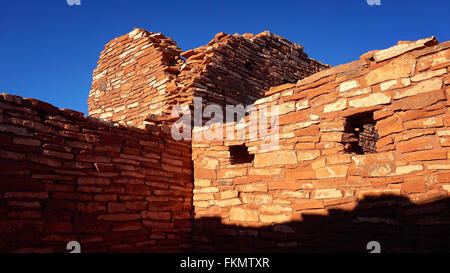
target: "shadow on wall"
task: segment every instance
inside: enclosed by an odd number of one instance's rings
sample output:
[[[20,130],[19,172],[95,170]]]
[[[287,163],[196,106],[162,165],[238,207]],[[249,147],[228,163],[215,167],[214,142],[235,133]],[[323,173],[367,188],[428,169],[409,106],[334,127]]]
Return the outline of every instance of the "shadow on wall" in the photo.
[[[298,252],[302,253],[351,252],[363,252],[367,253],[371,251],[366,249],[367,245],[370,241],[380,242],[381,252],[450,252],[450,215],[449,210],[450,198],[435,201],[427,204],[415,205],[407,198],[389,195],[382,196],[365,198],[351,211],[337,209],[328,211],[328,215],[303,214],[303,220],[256,228],[222,224],[220,218],[216,217],[196,219],[194,223],[193,246],[193,252]]]

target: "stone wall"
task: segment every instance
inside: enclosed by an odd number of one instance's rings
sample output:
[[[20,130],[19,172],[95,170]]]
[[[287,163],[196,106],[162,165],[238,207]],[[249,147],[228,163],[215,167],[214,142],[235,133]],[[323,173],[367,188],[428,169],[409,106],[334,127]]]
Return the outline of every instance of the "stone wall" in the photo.
[[[71,110],[57,108],[41,101],[1,93],[0,103],[0,252],[67,252],[66,245],[69,241],[81,242],[82,252],[128,252],[141,251],[149,252],[182,251],[190,246],[190,236],[192,228],[192,165],[190,144],[180,141],[174,141],[157,127],[145,130],[113,125]]]
[[[170,135],[170,110],[177,104],[192,105],[194,96],[207,96],[206,102],[249,103],[262,96],[271,85],[294,81],[329,67],[307,57],[302,47],[276,35],[266,32],[254,36],[250,34],[236,35],[218,34],[207,46],[182,53],[173,40],[161,34],[137,29],[106,44],[93,75],[92,87],[88,101],[90,118],[71,110],[61,109],[37,100],[5,94],[0,95],[0,190],[1,202],[0,231],[2,251],[50,251],[65,252],[66,243],[72,240],[79,241],[84,251],[182,251],[190,246],[192,222],[192,191],[193,187],[191,149],[190,142],[174,141]]]
[[[94,71],[92,87],[89,98],[89,114],[95,117],[137,127],[146,127],[144,122],[149,115],[151,120],[170,117],[172,108],[176,105],[192,105],[195,96],[204,98],[204,103],[233,104],[243,103],[248,104],[264,96],[264,92],[272,86],[295,81],[330,67],[307,57],[302,46],[290,42],[286,39],[266,31],[255,36],[251,34],[238,35],[218,34],[207,45],[182,53],[173,40],[159,33],[148,32],[142,29],[136,29],[130,33],[110,41],[102,52],[97,67]]]
[[[401,42],[392,48],[370,52],[361,56],[359,60],[332,68],[308,58],[301,47],[271,33],[232,35],[220,33],[206,46],[181,53],[175,42],[161,34],[138,29],[108,43],[95,70],[89,101],[89,118],[76,111],[57,108],[41,101],[5,94],[0,96],[0,252],[64,252],[68,241],[80,241],[83,252],[241,251],[246,252],[300,251],[307,252],[366,251],[367,241],[380,241],[383,252],[428,251],[450,251],[450,198],[450,114],[449,110],[450,82],[450,42],[438,44],[434,37],[413,42]],[[201,140],[194,136],[212,129],[208,127],[193,128],[194,141],[174,141],[170,135],[171,109],[179,104],[192,106],[194,96],[201,96],[205,103],[254,105],[254,109],[240,121],[226,124],[223,135],[243,128],[247,133],[242,140]],[[278,118],[258,129],[257,110],[266,109],[270,117],[275,105],[279,107]],[[262,146],[272,139],[270,134],[279,125],[278,145]]]
[[[450,42],[438,44],[434,37],[415,42],[401,42],[390,49],[370,52],[356,61],[320,72],[293,84],[287,84],[271,88],[263,99],[258,100],[253,104],[260,109],[279,105],[279,147],[263,148],[261,137],[249,137],[248,131],[257,131],[256,120],[251,113],[245,120],[246,137],[242,140],[193,140],[194,181],[195,245],[199,251],[238,250],[247,251],[365,251],[365,244],[372,240],[380,240],[389,251],[414,251],[449,250],[448,234],[450,219],[448,214],[450,183],[450,114],[449,110],[450,84]],[[233,147],[248,147],[247,161],[237,162],[233,158]],[[236,123],[227,123],[223,132],[236,130]],[[198,135],[212,128],[204,127],[196,130]]]
[[[219,33],[205,46],[184,52],[180,55],[186,58],[186,62],[181,69],[178,79],[182,86],[181,93],[193,94],[198,97],[202,97],[205,104],[212,103],[222,105],[251,104],[256,100],[265,96],[265,92],[271,87],[289,82],[295,82],[305,77],[330,67],[312,59],[308,58],[301,45],[293,43],[282,37],[266,31],[256,35],[247,33],[242,35],[237,34],[231,35],[223,33]]]
[[[114,39],[105,45],[105,49],[101,53],[97,68],[93,71],[93,80],[88,102],[90,116],[131,126],[144,128],[144,119],[150,114],[160,115],[167,104],[168,83],[174,80],[179,68],[178,64],[182,61],[179,55],[181,51],[173,40],[159,33],[154,33],[139,29],[135,30],[123,36]]]

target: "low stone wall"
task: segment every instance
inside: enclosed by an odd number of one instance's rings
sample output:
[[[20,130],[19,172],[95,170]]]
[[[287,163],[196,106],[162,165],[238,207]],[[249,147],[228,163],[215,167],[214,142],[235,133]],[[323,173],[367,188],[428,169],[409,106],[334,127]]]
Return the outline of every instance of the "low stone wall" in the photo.
[[[83,252],[125,252],[144,251],[149,252],[182,251],[190,247],[190,236],[192,229],[192,172],[191,149],[188,143],[173,140],[158,127],[153,127],[148,130],[119,127],[85,116],[81,113],[56,107],[34,99],[27,99],[1,93],[0,101],[0,252],[67,252],[66,245],[69,241],[79,241]]]
[[[257,124],[251,112],[239,126],[247,131],[243,140],[199,140],[194,137],[193,145],[194,177],[195,245],[199,250],[298,251],[333,251],[340,250],[365,251],[365,242],[378,239],[391,251],[429,251],[439,249],[450,250],[448,239],[450,219],[448,215],[448,197],[450,189],[450,116],[449,108],[450,86],[450,42],[439,44],[432,38],[409,43],[404,42],[390,49],[370,52],[357,61],[320,72],[298,82],[275,87],[266,93],[267,97],[253,103],[260,110],[275,105],[279,106],[279,146],[275,148],[262,148],[261,136],[249,137],[249,131],[257,131]],[[225,125],[224,132],[236,130],[236,123]],[[234,154],[236,149],[248,149],[248,155]],[[198,135],[211,129],[205,126],[196,130]],[[242,162],[236,161],[233,157],[246,159]]]

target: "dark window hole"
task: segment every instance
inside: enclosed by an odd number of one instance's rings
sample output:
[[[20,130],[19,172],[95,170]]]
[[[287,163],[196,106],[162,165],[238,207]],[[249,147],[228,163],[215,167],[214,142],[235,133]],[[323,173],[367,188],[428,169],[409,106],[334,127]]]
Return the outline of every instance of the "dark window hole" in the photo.
[[[250,71],[252,71],[252,69],[253,71],[252,66],[250,62],[246,62],[245,64],[245,68]]]
[[[365,113],[360,113],[347,117],[345,123],[344,134],[341,142],[344,143],[344,148],[347,153],[353,154],[365,154],[376,153],[376,143],[378,140],[378,133],[376,129],[376,123],[373,117],[373,112],[363,112]]]
[[[249,154],[248,149],[245,144],[241,144],[243,145],[237,145],[229,146],[231,164],[235,165],[238,164],[250,163],[252,162],[254,158],[254,154]]]

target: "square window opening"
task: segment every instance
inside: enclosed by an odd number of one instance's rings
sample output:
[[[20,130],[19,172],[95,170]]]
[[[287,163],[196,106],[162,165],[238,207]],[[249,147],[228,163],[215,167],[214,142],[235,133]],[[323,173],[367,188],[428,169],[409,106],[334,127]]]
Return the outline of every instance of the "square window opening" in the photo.
[[[253,162],[254,158],[254,154],[250,154],[248,151],[248,147],[244,144],[240,145],[236,145],[230,146],[229,145],[230,159],[232,165],[249,163]]]
[[[354,154],[367,154],[376,153],[376,144],[379,138],[378,133],[376,129],[376,123],[373,117],[373,112],[365,112],[346,117],[344,130],[344,134],[341,142],[344,143],[344,149],[347,153]]]

